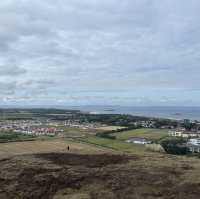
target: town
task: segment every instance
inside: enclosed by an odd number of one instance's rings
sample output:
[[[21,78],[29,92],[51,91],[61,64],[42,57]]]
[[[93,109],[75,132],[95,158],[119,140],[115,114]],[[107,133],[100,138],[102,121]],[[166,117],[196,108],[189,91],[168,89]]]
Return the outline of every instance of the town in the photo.
[[[174,175],[180,176],[180,171],[184,173],[185,179],[190,179],[191,169],[197,163],[191,163],[191,161],[199,161],[200,151],[200,127],[198,121],[184,120],[176,120],[161,118],[152,118],[118,114],[98,114],[87,112],[68,110],[44,109],[31,109],[23,110],[19,109],[15,110],[11,109],[7,110],[0,109],[0,162],[2,170],[0,173],[4,187],[8,190],[6,193],[10,194],[10,186],[16,183],[20,183],[26,195],[29,185],[44,194],[41,184],[45,186],[55,184],[58,190],[69,181],[73,185],[78,179],[78,183],[83,181],[83,184],[97,175],[98,179],[94,182],[99,182],[99,174],[103,172],[102,182],[104,183],[105,179],[114,181],[113,188],[117,187],[120,179],[121,187],[123,187],[128,178],[128,184],[132,183],[133,179],[137,178],[142,180],[140,185],[145,184],[148,180],[159,176],[159,181],[167,178],[165,188],[168,184],[170,178],[174,187],[178,181],[174,180]],[[28,198],[36,190],[32,189],[24,198]],[[192,173],[199,173],[199,167]],[[12,174],[17,177],[10,181]],[[15,198],[15,189],[11,198]],[[74,188],[76,194],[77,189],[76,184]],[[138,183],[133,183],[131,187],[136,185]],[[157,190],[157,184],[155,184],[155,190]],[[5,175],[8,180],[4,181]],[[74,174],[75,169],[79,170]],[[71,191],[68,197],[71,198]]]
[[[16,133],[20,133],[24,134],[40,136],[39,135],[55,136],[64,131],[62,128],[68,127],[71,128],[90,129],[94,129],[102,127],[107,125],[102,125],[98,123],[85,123],[87,122],[81,123],[77,120],[73,121],[69,120],[63,121],[53,121],[48,119],[46,120],[8,120],[0,121],[0,131],[12,131]]]
[[[84,132],[90,132],[90,134],[100,137],[108,139],[115,139],[116,135],[121,132],[125,132],[136,129],[143,129],[152,130],[153,133],[157,131],[166,133],[162,136],[177,139],[181,139],[182,141],[179,145],[187,147],[189,151],[193,153],[200,153],[200,123],[197,121],[192,121],[187,119],[183,120],[172,120],[168,119],[156,118],[138,117],[129,115],[107,114],[98,114],[82,112],[78,111],[54,110],[43,110],[43,113],[40,109],[40,114],[35,115],[35,110],[33,111],[29,110],[32,118],[27,117],[27,115],[22,117],[20,113],[15,114],[15,118],[8,118],[9,114],[4,113],[4,117],[0,120],[0,132],[4,132],[5,135],[6,132],[11,133],[34,136],[40,136],[63,137],[69,129],[74,129],[75,132],[81,131],[79,137],[83,137],[88,134]],[[124,141],[128,143],[148,145],[153,144],[158,144],[159,140],[150,139],[143,137],[143,134],[139,134],[135,137],[134,134]],[[70,137],[77,138],[77,133],[74,134],[76,135],[70,134]],[[24,111],[21,112],[24,114]]]

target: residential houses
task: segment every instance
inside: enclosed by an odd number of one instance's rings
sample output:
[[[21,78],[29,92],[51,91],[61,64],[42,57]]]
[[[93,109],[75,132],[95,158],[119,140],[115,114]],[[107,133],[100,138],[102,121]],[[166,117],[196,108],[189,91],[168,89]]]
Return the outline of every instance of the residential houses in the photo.
[[[177,137],[188,138],[193,138],[200,137],[200,133],[198,130],[197,132],[187,131],[183,130],[185,131],[175,130],[173,131],[169,131],[169,136]]]

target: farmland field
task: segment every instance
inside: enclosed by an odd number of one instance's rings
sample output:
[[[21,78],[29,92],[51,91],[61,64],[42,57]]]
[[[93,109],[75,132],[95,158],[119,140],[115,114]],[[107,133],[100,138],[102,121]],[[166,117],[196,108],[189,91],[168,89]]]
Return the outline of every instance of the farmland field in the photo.
[[[168,130],[157,129],[153,129],[143,128],[142,129],[130,130],[126,131],[113,134],[115,137],[116,135],[116,139],[125,141],[126,140],[127,140],[132,137],[139,137],[149,139],[153,141],[156,141],[164,137],[168,136]]]
[[[118,126],[106,126],[97,128],[95,129],[99,130],[108,131],[114,130],[123,129],[126,127]]]
[[[60,128],[64,131],[63,133],[64,137],[82,137],[88,135],[93,135],[97,133],[97,132],[101,132],[101,130],[93,129],[84,129],[78,128],[66,127],[62,127]]]

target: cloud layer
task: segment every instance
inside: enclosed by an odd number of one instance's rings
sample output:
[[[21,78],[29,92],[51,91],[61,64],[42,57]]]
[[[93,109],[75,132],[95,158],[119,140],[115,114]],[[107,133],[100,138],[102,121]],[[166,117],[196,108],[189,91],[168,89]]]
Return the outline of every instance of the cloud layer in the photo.
[[[199,85],[200,61],[200,2],[196,0],[167,0],[163,1],[153,0],[99,0],[59,0],[55,1],[51,0],[1,0],[0,6],[0,104],[60,104],[64,105],[91,104],[150,105],[199,105],[200,99]]]

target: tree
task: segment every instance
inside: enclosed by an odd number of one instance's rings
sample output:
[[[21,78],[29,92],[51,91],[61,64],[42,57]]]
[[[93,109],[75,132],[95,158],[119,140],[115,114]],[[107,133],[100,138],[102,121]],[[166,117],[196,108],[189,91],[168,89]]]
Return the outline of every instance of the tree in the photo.
[[[164,139],[161,141],[161,145],[167,153],[171,154],[180,155],[184,155],[188,153],[189,153],[189,149],[188,148],[185,144],[186,144],[186,140],[185,140],[181,138],[166,138],[168,139]]]

